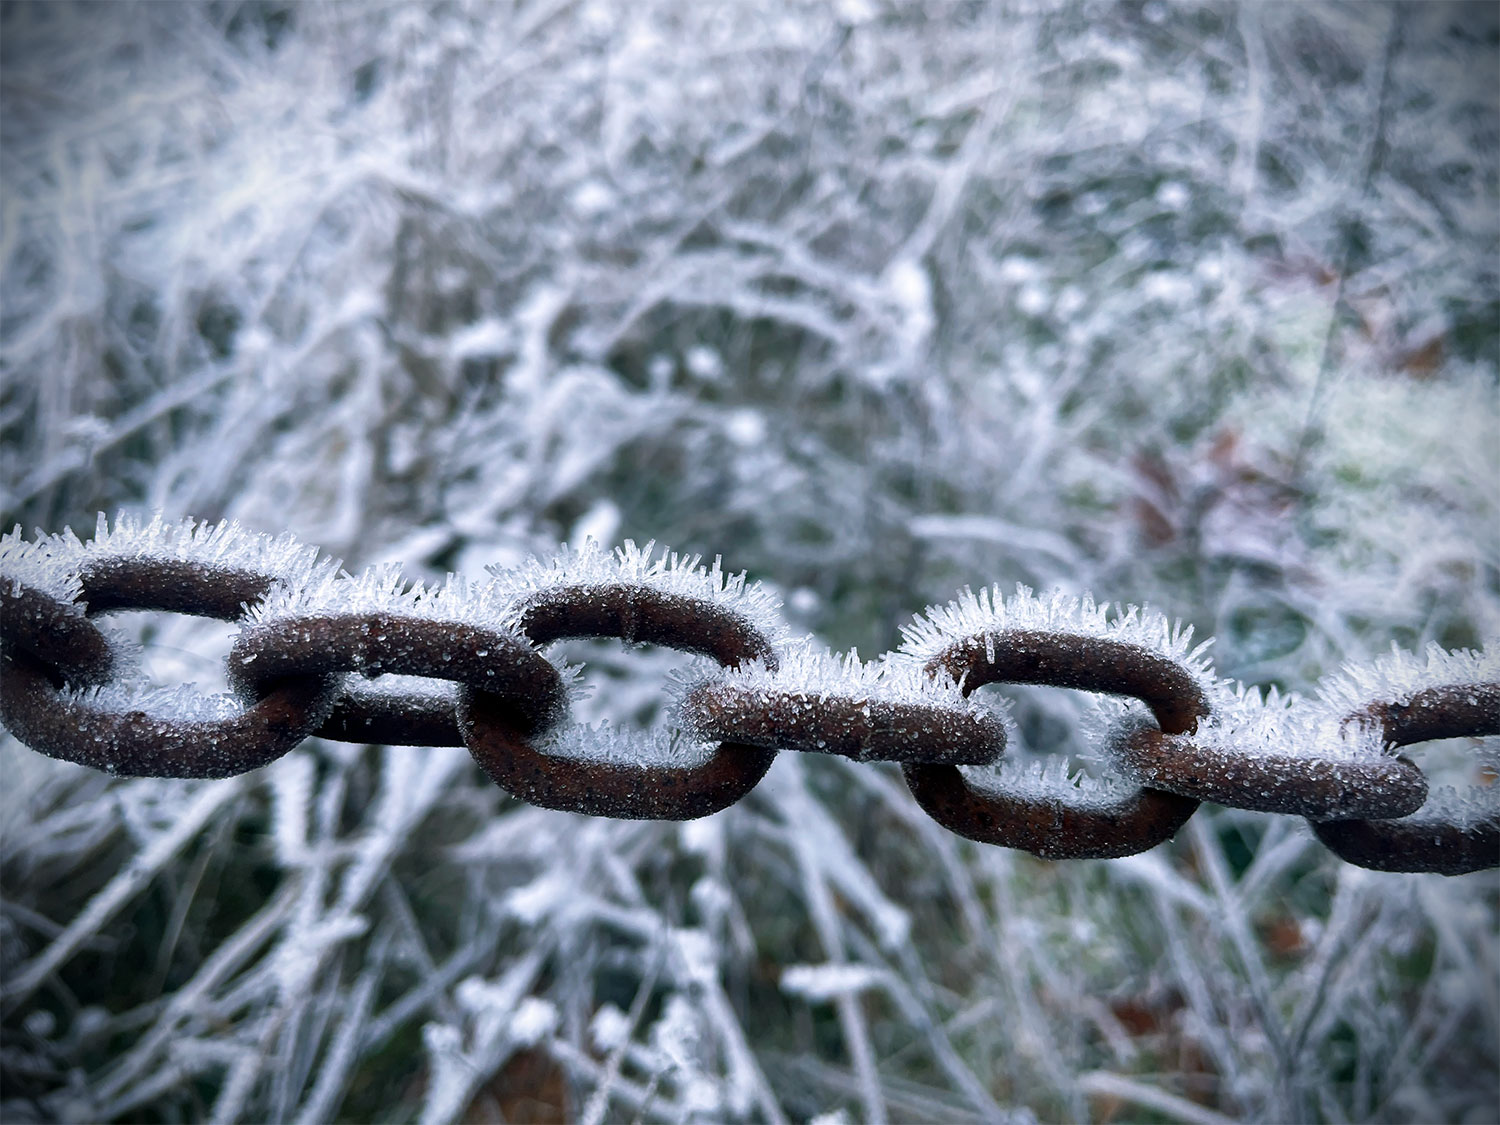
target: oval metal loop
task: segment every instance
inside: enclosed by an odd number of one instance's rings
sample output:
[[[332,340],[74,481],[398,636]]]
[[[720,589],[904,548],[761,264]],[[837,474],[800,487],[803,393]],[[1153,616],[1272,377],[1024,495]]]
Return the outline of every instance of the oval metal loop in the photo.
[[[625,765],[548,755],[532,745],[536,734],[510,699],[466,688],[460,695],[459,723],[473,757],[497,784],[514,796],[540,807],[627,819],[692,819],[712,814],[740,800],[756,786],[774,761],[775,750],[721,741],[706,761],[694,766]],[[627,583],[554,588],[528,602],[519,613],[520,628],[536,645],[571,637],[613,637],[705,654],[730,667],[758,659],[774,667],[776,656],[770,640],[744,618],[706,600]]]
[[[683,695],[680,706],[684,718],[695,731],[709,737],[769,748],[838,755],[858,761],[883,761],[965,765],[991,765],[1003,754],[1006,737],[1004,725],[997,717],[972,714],[940,706],[829,693],[810,700],[806,692],[744,686],[720,680],[696,685]]]
[[[1386,743],[1393,748],[1452,737],[1479,737],[1500,733],[1500,682],[1445,685],[1416,691],[1406,702],[1377,702],[1346,717],[1343,722],[1375,721],[1381,726]]]
[[[115,709],[84,697],[66,695],[49,677],[42,662],[19,653],[6,659],[0,691],[0,717],[21,742],[51,756],[120,775],[196,778],[228,777],[261,767],[288,752],[316,730],[333,707],[337,685],[335,677],[318,676],[276,684],[239,714],[209,719],[152,715],[137,709]],[[89,615],[124,609],[160,610],[232,621],[241,618],[245,604],[262,598],[275,582],[272,577],[190,559],[120,556],[88,561],[78,572]]]
[[[963,685],[966,694],[988,683],[1007,683],[1062,687],[1133,697],[1147,705],[1163,733],[1178,734],[1195,730],[1198,720],[1209,715],[1209,705],[1202,688],[1190,672],[1175,661],[1137,645],[1104,637],[1014,629],[1000,634],[978,634],[955,643],[930,659],[925,667],[929,674],[944,672]]]
[[[454,681],[504,700],[528,734],[539,733],[558,722],[567,703],[560,672],[528,643],[508,632],[473,624],[389,611],[344,614],[318,613],[289,617],[250,627],[239,635],[228,658],[230,683],[241,696],[251,699],[285,678],[353,672],[369,677],[392,673]],[[318,734],[342,740],[417,745],[464,745],[452,702],[414,693],[384,693],[367,689],[341,695]]]
[[[1318,820],[1364,817],[1400,817],[1416,811],[1427,798],[1427,783],[1419,768],[1405,756],[1370,759],[1342,759],[1280,754],[1235,753],[1219,747],[1202,745],[1189,735],[1165,735],[1159,730],[1141,729],[1114,743],[1114,752],[1140,781],[1157,788],[1234,808],[1299,815]]]
[[[973,788],[955,766],[908,765],[903,769],[908,786],[921,807],[943,827],[974,841],[1023,850],[1044,859],[1105,859],[1139,854],[1171,839],[1199,807],[1198,800],[1158,790],[1139,788],[1114,802],[1085,804],[1061,798],[1049,799],[985,791]]]
[[[742,663],[759,659],[774,671],[779,661],[771,641],[744,616],[706,599],[661,591],[648,586],[623,582],[552,587],[530,596],[517,608],[518,628],[538,647],[565,638],[616,638],[633,643],[649,643],[711,657],[724,667],[737,667]]]
[[[64,602],[19,581],[3,580],[0,584],[0,650],[23,650],[55,678],[73,687],[97,686],[109,681],[119,661],[115,648],[101,630],[86,616],[84,607],[76,602]]]
[[[325,677],[283,682],[237,715],[205,720],[153,715],[140,710],[116,710],[63,694],[34,660],[5,658],[0,679],[0,720],[23,743],[52,757],[118,775],[188,778],[227,778],[262,767],[278,759],[312,734],[330,711],[336,691],[336,679]]]
[[[1419,811],[1402,819],[1351,819],[1311,821],[1312,829],[1322,843],[1346,862],[1384,872],[1421,872],[1458,875],[1500,866],[1500,812],[1462,823]],[[1345,722],[1376,721],[1382,725],[1387,743],[1394,747],[1451,737],[1478,737],[1500,734],[1500,683],[1441,685],[1419,691],[1403,703],[1377,702],[1346,717]]]
[[[1492,816],[1470,825],[1426,818],[1419,814],[1396,820],[1356,820],[1309,822],[1320,842],[1346,862],[1372,870],[1397,873],[1432,873],[1453,876],[1500,867],[1500,817]]]
[[[1041,798],[974,789],[956,766],[908,764],[902,767],[909,789],[922,808],[950,831],[981,842],[1022,849],[1044,858],[1115,858],[1145,851],[1171,838],[1199,806],[1197,799],[1142,787],[1122,799],[1103,804],[1073,800],[1064,796]],[[926,666],[930,674],[942,671],[960,681],[966,695],[984,684],[999,682],[1039,684],[1134,696],[1150,707],[1162,732],[1185,733],[1210,713],[1207,699],[1195,678],[1174,661],[1133,644],[1105,638],[1020,630],[965,638],[934,656]]]
[[[253,605],[265,597],[275,585],[274,577],[235,567],[206,563],[190,558],[155,558],[143,556],[108,556],[84,561],[77,572],[89,616],[113,611],[149,609],[228,621],[240,620],[246,605]]]
[[[495,782],[513,796],[539,807],[622,819],[689,820],[713,814],[740,801],[760,782],[775,758],[775,750],[721,741],[704,763],[683,767],[591,761],[544,753],[533,745],[534,738],[511,724],[503,701],[486,693],[466,691],[460,699],[460,722],[475,758]]]

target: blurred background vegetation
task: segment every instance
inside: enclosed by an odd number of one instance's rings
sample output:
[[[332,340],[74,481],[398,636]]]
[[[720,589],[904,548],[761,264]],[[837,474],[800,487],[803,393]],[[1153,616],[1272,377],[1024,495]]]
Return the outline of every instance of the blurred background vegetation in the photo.
[[[294,533],[357,566],[400,559],[413,579],[508,565],[581,538],[656,540],[743,568],[778,591],[794,629],[869,656],[894,646],[911,615],[969,585],[1022,583],[1153,605],[1211,637],[1220,673],[1294,692],[1391,646],[1475,647],[1500,632],[1500,11],[1492,4],[648,2],[194,3],[0,5],[0,497],[5,525],[80,530],[122,505]],[[10,981],[50,954],[57,971],[6,1014],[0,1060],[5,1120],[500,1120],[597,1119],[1488,1120],[1500,1096],[1495,877],[1374,876],[1337,864],[1296,821],[1204,809],[1175,842],[1139,860],[1055,865],[954,840],[920,816],[893,772],[783,757],[751,800],[701,825],[612,824],[526,809],[493,789],[461,752],[307,745],[273,768],[228,783],[118,782],[36,757],[6,737],[0,956]],[[588,645],[589,714],[652,723],[672,654]],[[223,626],[129,614],[153,675],[222,687]],[[1080,754],[1075,696],[1042,690],[1014,694],[1029,749]],[[1482,782],[1494,745],[1433,748],[1439,776]],[[804,962],[860,969],[828,997],[800,992],[783,970]],[[102,888],[114,905],[67,929]]]

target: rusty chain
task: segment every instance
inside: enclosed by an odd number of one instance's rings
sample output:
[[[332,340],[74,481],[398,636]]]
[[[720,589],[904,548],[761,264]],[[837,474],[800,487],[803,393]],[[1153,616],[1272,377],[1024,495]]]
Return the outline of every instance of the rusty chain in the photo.
[[[611,555],[592,545],[470,584],[451,576],[441,588],[408,584],[389,566],[352,577],[310,548],[220,525],[101,518],[94,540],[13,533],[0,540],[0,720],[21,743],[53,757],[125,776],[228,777],[269,764],[310,737],[391,745],[463,746],[506,793],[543,807],[611,817],[682,820],[709,815],[748,796],[782,749],[898,763],[919,806],[955,834],[1053,859],[1126,857],[1168,841],[1203,802],[1307,818],[1317,838],[1346,861],[1376,870],[1457,874],[1500,866],[1500,806],[1490,794],[1430,794],[1422,770],[1395,750],[1431,740],[1500,735],[1500,652],[1430,653],[1425,669],[1411,656],[1347,673],[1310,704],[1246,691],[1215,678],[1202,650],[1162,617],[1132,608],[1111,615],[1089,600],[970,593],[914,622],[901,649],[868,663],[788,641],[768,592],[688,559],[627,545]],[[543,654],[553,641],[587,637],[651,643],[711,658],[723,671],[680,683],[671,737],[708,747],[693,762],[594,752],[589,744],[623,737],[568,722],[571,671]],[[1140,701],[1145,711],[1119,709],[1097,738],[1105,780],[1070,774],[1064,764],[1028,769],[1006,756],[1008,715],[970,695],[987,683],[1050,685]],[[232,699],[162,700],[133,678],[131,654],[100,619],[127,608],[218,618],[241,626],[227,660]],[[433,692],[381,686],[387,673],[449,684]]]

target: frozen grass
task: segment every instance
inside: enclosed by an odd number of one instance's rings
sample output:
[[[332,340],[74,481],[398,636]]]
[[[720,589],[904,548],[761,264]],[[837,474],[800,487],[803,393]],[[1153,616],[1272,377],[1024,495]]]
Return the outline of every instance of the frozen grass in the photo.
[[[824,3],[437,3],[6,4],[0,11],[0,527],[82,528],[123,507],[298,536],[361,569],[396,563],[428,592],[451,571],[474,583],[569,542],[661,539],[740,569],[828,648],[883,652],[921,608],[994,583],[1149,604],[1213,637],[1218,674],[1306,695],[1321,678],[1389,650],[1479,649],[1500,634],[1500,395],[1500,136],[1493,6]],[[1038,1120],[1478,1120],[1497,1102],[1497,878],[1375,876],[1332,861],[1297,819],[1203,809],[1171,845],[1129,860],[1054,865],[956,840],[918,811],[891,768],[782,754],[750,800],[685,826],[572,818],[511,803],[457,750],[307,745],[255,775],[212,783],[114,780],[34,755],[5,738],[0,825],[1,1118],[25,1120]],[[124,615],[158,683],[222,676],[223,629],[184,617]],[[589,649],[590,720],[650,716],[672,661],[656,650]],[[1081,755],[1077,695],[1028,689],[1012,700],[1018,750]]]

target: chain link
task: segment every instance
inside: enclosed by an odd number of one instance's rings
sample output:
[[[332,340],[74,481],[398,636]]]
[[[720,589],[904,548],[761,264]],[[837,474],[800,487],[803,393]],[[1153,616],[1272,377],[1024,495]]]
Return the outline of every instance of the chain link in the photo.
[[[499,786],[520,799],[545,808],[633,819],[685,820],[709,815],[739,801],[751,791],[769,769],[777,751],[737,741],[720,741],[703,763],[680,767],[601,761],[550,755],[536,746],[536,736],[545,732],[518,720],[504,701],[490,694],[470,691],[461,696],[459,714],[469,751]],[[518,629],[534,645],[575,638],[613,637],[707,655],[731,669],[758,658],[774,670],[778,660],[769,639],[750,622],[701,599],[684,599],[645,587],[623,584],[567,585],[544,591],[517,606]]]
[[[1399,819],[1371,819],[1342,816],[1312,822],[1312,829],[1323,844],[1347,862],[1376,870],[1396,872],[1432,872],[1455,876],[1500,865],[1500,817],[1445,819],[1435,812],[1419,813]],[[1401,701],[1378,701],[1346,717],[1346,722],[1376,721],[1381,727],[1386,744],[1393,748],[1436,739],[1500,735],[1500,682],[1428,687]]]
[[[1081,792],[986,792],[976,789],[955,767],[926,764],[905,764],[906,781],[918,803],[943,826],[972,840],[1025,850],[1044,858],[1116,858],[1143,852],[1171,838],[1200,805],[1197,799],[1139,786],[1101,800]],[[1183,666],[1135,645],[1105,638],[1021,630],[997,636],[988,632],[961,639],[929,659],[925,671],[961,681],[965,694],[990,683],[1020,683],[1073,688],[1133,697],[1145,703],[1155,717],[1159,730],[1174,734],[1192,730],[1211,710],[1195,677]]]
[[[1487,656],[1477,675],[1366,699],[1337,724],[1357,744],[1264,745],[1217,713],[1235,698],[1173,634],[1154,650],[1145,632],[1005,625],[999,616],[971,629],[926,627],[926,649],[842,664],[785,643],[763,595],[675,557],[648,565],[651,549],[626,556],[612,579],[534,564],[523,579],[506,571],[472,591],[452,577],[442,593],[404,589],[397,571],[358,581],[279,539],[263,558],[300,558],[297,567],[225,560],[237,530],[184,526],[158,544],[113,551],[104,524],[93,545],[58,538],[23,544],[17,532],[0,543],[0,717],[17,740],[53,757],[122,775],[223,778],[267,765],[311,736],[362,743],[465,747],[505,792],[537,806],[612,817],[681,820],[709,815],[749,795],[782,749],[898,763],[919,806],[961,836],[1050,858],[1120,858],[1170,840],[1204,800],[1238,808],[1306,817],[1318,839],[1349,863],[1380,870],[1459,874],[1500,865],[1500,813],[1473,810],[1452,797],[1430,802],[1422,770],[1395,750],[1430,740],[1500,734],[1500,689]],[[675,734],[713,745],[701,760],[680,764],[589,751],[606,733],[569,723],[569,677],[541,651],[554,641],[587,637],[646,642],[713,658],[723,673],[679,686]],[[1136,699],[1150,712],[1117,720],[1098,740],[1098,757],[1118,775],[1101,784],[1069,777],[1065,768],[1013,769],[1003,715],[968,698],[985,684],[1038,684]],[[175,612],[239,623],[226,674],[238,703],[174,701],[158,715],[132,676],[130,654],[95,619],[127,609]],[[431,690],[389,689],[373,679],[389,673],[438,681]],[[966,776],[960,766],[998,766],[995,777]],[[569,732],[583,752],[566,751]]]

